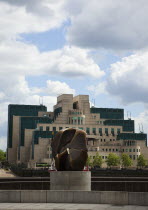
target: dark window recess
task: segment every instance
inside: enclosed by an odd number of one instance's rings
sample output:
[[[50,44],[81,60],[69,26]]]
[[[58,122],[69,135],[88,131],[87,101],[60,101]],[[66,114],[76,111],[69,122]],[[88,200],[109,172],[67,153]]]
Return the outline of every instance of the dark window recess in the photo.
[[[48,125],[46,128],[46,131],[49,131],[50,129]]]
[[[92,131],[95,136],[96,134],[96,128],[93,128]]]
[[[62,111],[62,107],[59,107],[55,109],[54,112],[54,118],[55,120]]]
[[[51,140],[52,136],[53,138],[52,131],[34,131],[34,136],[33,147],[34,145],[34,144],[38,144],[38,139],[41,138],[50,138]],[[55,134],[57,133],[56,131]]]
[[[113,137],[115,135],[114,130],[114,128],[111,128],[111,133]]]
[[[95,114],[98,113],[100,114],[100,118],[103,119],[124,119],[124,110],[122,109],[104,108],[100,108],[92,107],[91,109],[90,107],[90,112]]]
[[[104,121],[104,125],[115,126],[122,126],[123,127],[123,131],[127,132],[132,131],[134,132],[134,120],[126,120],[120,119],[122,120],[118,119],[120,120],[116,119],[109,119],[111,120],[106,120]]]
[[[117,128],[117,134],[120,134],[120,128]]]
[[[102,128],[99,128],[99,133],[101,137],[102,135]]]
[[[107,137],[108,135],[108,128],[105,128],[105,133]]]
[[[90,128],[86,128],[86,132],[89,136],[90,132]]]
[[[39,129],[41,131],[43,131],[43,126],[40,126]]]
[[[53,131],[56,132],[56,127],[53,127]]]

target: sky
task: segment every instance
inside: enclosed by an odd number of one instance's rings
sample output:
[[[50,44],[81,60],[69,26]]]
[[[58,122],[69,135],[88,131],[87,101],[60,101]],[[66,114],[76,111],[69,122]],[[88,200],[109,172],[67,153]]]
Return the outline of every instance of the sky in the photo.
[[[58,95],[65,93],[70,93],[74,95],[85,94],[90,95],[90,102],[97,107],[125,108],[125,119],[130,117],[135,120],[136,132],[143,131],[148,133],[148,30],[147,26],[148,20],[148,0],[126,0],[122,1],[116,0],[49,0],[0,0],[0,91],[0,149],[5,150],[7,145],[7,132],[8,104],[34,104],[38,105],[42,96],[43,104],[47,106],[49,111],[52,111]]]

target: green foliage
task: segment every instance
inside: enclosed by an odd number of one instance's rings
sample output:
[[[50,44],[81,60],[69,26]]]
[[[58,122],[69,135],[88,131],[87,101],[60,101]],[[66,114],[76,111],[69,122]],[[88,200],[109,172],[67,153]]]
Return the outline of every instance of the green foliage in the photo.
[[[124,168],[128,167],[132,165],[132,159],[128,156],[130,155],[124,154],[123,153],[121,157],[122,165]]]
[[[113,153],[110,153],[108,156],[106,161],[107,165],[107,166],[111,167],[112,166],[118,166],[120,163],[120,157]]]
[[[6,159],[6,152],[4,152],[4,151],[0,149],[0,161],[5,161]]]
[[[141,168],[145,167],[147,163],[147,161],[142,154],[138,156],[140,157],[137,158],[137,166]]]
[[[89,155],[86,162],[86,166],[91,166],[92,168],[93,164],[92,161],[92,157],[90,156]]]
[[[95,157],[93,161],[93,166],[97,166],[101,167],[103,162],[103,160],[101,156],[100,156],[98,152],[97,152]]]

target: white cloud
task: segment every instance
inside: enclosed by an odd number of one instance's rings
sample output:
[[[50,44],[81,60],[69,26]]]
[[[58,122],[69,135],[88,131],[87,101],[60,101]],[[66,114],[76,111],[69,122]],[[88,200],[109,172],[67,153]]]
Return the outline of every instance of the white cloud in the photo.
[[[136,54],[126,57],[121,60],[121,62],[117,62],[111,65],[111,70],[107,83],[106,88],[109,93],[119,97],[124,103],[141,102],[148,103],[148,99],[147,95],[148,91],[148,84],[147,80],[148,76],[148,52],[146,51],[144,52],[140,52]]]
[[[20,1],[16,0],[6,1],[0,0],[0,12],[1,16],[0,23],[0,40],[15,38],[18,34],[25,33],[37,32],[41,32],[61,26],[61,25],[66,19],[64,12],[62,8],[63,6],[64,0],[59,1],[55,0],[55,3],[51,0],[50,1],[44,0],[41,1],[37,0],[32,0],[26,1],[22,0]]]
[[[117,50],[135,50],[143,48],[148,47],[147,41],[148,37],[148,31],[146,26],[148,21],[148,12],[147,14],[148,6],[148,1],[146,0],[137,1],[129,0],[120,1],[118,0],[100,0],[98,3],[98,0],[85,1],[83,0],[77,0],[75,1],[69,0],[66,5],[66,10],[69,11],[69,15],[71,19],[71,25],[68,30],[68,41],[74,45],[89,48],[103,48]]]
[[[106,82],[100,82],[99,84],[95,85],[91,85],[87,87],[88,90],[93,93],[94,96],[97,96],[101,94],[107,94],[106,87]]]
[[[1,56],[0,64],[1,68],[0,72],[4,75],[7,75],[8,73],[20,75],[42,75],[46,74],[53,75],[74,76],[79,77],[83,76],[88,75],[92,77],[100,77],[104,75],[104,73],[88,54],[86,50],[75,47],[71,47],[67,46],[59,50],[44,52],[39,52],[37,48],[33,45],[29,45],[18,41],[13,41],[9,42],[5,42],[1,45],[0,52],[0,58]]]
[[[0,139],[0,149],[3,149],[1,150],[6,151],[7,141],[7,137],[5,136],[1,136]]]
[[[134,118],[135,122],[135,128],[136,132],[141,132],[139,131],[146,133],[148,133],[148,110],[146,109],[145,111],[141,112],[138,116]]]
[[[8,110],[8,106],[9,102],[3,102],[1,103],[0,104],[0,111],[1,115],[0,120],[0,126],[1,130],[0,134],[1,136],[2,130],[3,128],[4,130],[3,125],[6,125],[8,115],[7,114]]]
[[[55,81],[47,80],[47,87],[44,89],[43,89],[46,94],[50,94],[51,96],[51,94],[56,95],[57,93],[57,95],[66,93],[67,94],[75,94],[75,90],[70,88],[65,82]]]

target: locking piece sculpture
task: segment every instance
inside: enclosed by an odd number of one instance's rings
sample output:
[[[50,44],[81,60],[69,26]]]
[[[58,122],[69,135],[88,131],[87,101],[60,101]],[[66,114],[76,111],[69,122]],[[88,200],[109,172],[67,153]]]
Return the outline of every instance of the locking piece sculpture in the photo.
[[[86,134],[84,131],[77,129],[70,128],[68,129],[59,131],[56,135],[52,142],[51,146],[52,148],[52,154],[55,160],[55,165],[57,170],[60,171],[79,171],[83,170],[84,167],[88,156],[87,151],[86,138]]]

